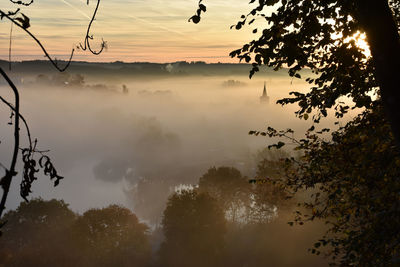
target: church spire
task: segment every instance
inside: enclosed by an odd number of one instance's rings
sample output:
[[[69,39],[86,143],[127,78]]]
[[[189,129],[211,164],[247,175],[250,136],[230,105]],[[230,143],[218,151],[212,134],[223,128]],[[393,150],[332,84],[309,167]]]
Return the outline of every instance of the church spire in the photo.
[[[266,87],[266,83],[264,80],[264,85],[263,92],[262,96],[260,98],[260,102],[263,102],[268,103],[269,101],[269,96],[267,94]]]
[[[261,96],[265,96],[263,97],[267,96],[266,87],[266,83],[264,80],[264,84],[263,95]]]

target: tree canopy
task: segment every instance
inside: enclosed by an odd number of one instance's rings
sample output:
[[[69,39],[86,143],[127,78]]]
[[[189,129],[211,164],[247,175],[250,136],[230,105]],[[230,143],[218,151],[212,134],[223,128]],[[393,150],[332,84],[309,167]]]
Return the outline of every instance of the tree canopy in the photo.
[[[133,265],[138,266],[143,266],[149,261],[150,255],[150,248],[147,234],[148,226],[139,222],[138,218],[128,209],[115,205],[111,205],[102,209],[92,209],[87,211],[81,216],[77,220],[73,226],[73,234],[78,248],[80,260],[86,266],[129,266]]]
[[[309,92],[291,92],[289,97],[276,101],[282,105],[296,103],[300,106],[295,115],[304,120],[311,118],[312,124],[302,140],[294,139],[292,130],[276,130],[271,127],[260,131],[250,131],[249,134],[285,139],[294,145],[301,154],[300,158],[286,157],[286,175],[280,182],[290,192],[313,191],[312,197],[301,203],[308,212],[298,211],[295,221],[300,224],[319,218],[324,220],[330,227],[325,236],[316,242],[311,252],[318,254],[321,247],[329,244],[333,262],[341,265],[386,266],[399,263],[399,191],[400,113],[396,104],[400,102],[397,77],[400,66],[400,50],[399,25],[400,1],[357,0],[353,1],[271,0],[252,1],[253,9],[232,27],[239,30],[248,25],[257,25],[253,32],[258,38],[231,52],[231,56],[252,64],[250,78],[263,65],[276,69],[287,68],[290,76],[301,79],[304,70],[310,69],[313,73],[305,79],[310,85]],[[342,126],[318,129],[318,123],[331,112],[339,120],[334,124],[341,125],[340,119],[351,110],[359,107],[359,114]],[[197,14],[192,17],[193,23],[198,23],[202,13],[207,11],[201,0]],[[270,147],[282,148],[285,144],[283,140]],[[359,45],[363,39],[369,46]]]
[[[301,78],[301,69],[311,69],[315,75],[306,79],[312,85],[308,93],[292,92],[293,97],[282,99],[277,102],[282,104],[297,103],[300,107],[297,115],[306,119],[314,108],[318,111],[313,118],[316,123],[323,117],[327,117],[328,109],[333,108],[336,117],[341,117],[349,110],[349,106],[342,103],[339,98],[343,96],[350,97],[354,102],[354,107],[370,108],[374,99],[373,95],[379,93],[398,145],[400,140],[400,113],[395,103],[400,101],[397,86],[397,72],[400,68],[400,52],[399,23],[400,6],[398,1],[381,1],[367,0],[345,1],[327,0],[329,1],[296,0],[290,1],[267,0],[251,1],[256,5],[248,14],[242,15],[238,24],[231,26],[238,30],[242,29],[246,25],[254,25],[255,21],[260,21],[261,29],[256,28],[252,31],[260,37],[246,44],[241,48],[231,52],[230,56],[252,63],[253,67],[250,73],[250,77],[259,70],[260,65],[266,65],[277,70],[283,67],[289,68],[289,75],[296,78]],[[193,22],[199,22],[201,13],[207,11],[201,0]],[[372,56],[368,56],[364,47],[360,46],[358,42],[363,36],[368,44]]]
[[[174,194],[168,200],[162,223],[165,240],[162,244],[159,253],[161,266],[172,266],[176,267],[185,266],[221,266],[221,262],[224,251],[224,237],[226,230],[226,223],[223,211],[215,199],[204,193],[199,193],[195,190],[185,190]]]
[[[77,216],[70,210],[65,202],[55,200],[45,201],[41,199],[33,199],[28,203],[22,202],[16,210],[7,212],[3,218],[8,222],[2,229],[4,238],[0,238],[0,263],[6,266],[70,266],[72,263],[71,256],[64,253],[65,248],[71,248],[69,240],[70,228]]]
[[[199,178],[198,191],[209,194],[216,199],[225,212],[225,216],[228,221],[235,224],[239,224],[264,223],[268,222],[275,217],[278,208],[283,207],[287,204],[286,198],[288,197],[281,186],[274,184],[272,177],[276,178],[281,177],[275,172],[279,169],[284,170],[283,166],[276,160],[269,160],[265,159],[260,162],[258,169],[257,179],[255,184],[251,183],[253,179],[250,179],[242,175],[240,171],[232,167],[211,167],[203,176]],[[277,153],[269,153],[270,156]]]
[[[40,199],[33,199],[28,203],[22,202],[17,209],[6,213],[3,218],[9,222],[3,228],[3,236],[0,240],[0,265],[9,266],[130,266],[146,266],[150,263],[151,251],[149,241],[148,226],[139,222],[135,214],[125,208],[115,205],[100,209],[92,209],[87,211],[82,215],[75,214],[64,201],[55,199],[47,201]]]

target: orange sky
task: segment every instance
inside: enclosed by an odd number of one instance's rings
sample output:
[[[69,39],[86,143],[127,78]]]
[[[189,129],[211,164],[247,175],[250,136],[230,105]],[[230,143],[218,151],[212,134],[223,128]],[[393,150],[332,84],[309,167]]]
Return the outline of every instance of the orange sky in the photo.
[[[99,56],[94,56],[82,51],[76,53],[74,60],[100,61],[153,62],[195,61],[200,60],[208,62],[238,62],[238,60],[229,58],[229,52],[240,47],[246,42],[255,38],[251,32],[252,28],[246,28],[240,31],[232,30],[228,28],[239,19],[241,15],[247,13],[251,8],[247,1],[234,0],[228,1],[214,0],[205,2],[208,10],[202,17],[201,23],[196,25],[188,22],[188,18],[193,15],[197,7],[197,0],[102,0],[97,18],[91,30],[94,35],[93,48],[97,45],[102,38],[108,42],[108,50]],[[43,43],[48,50],[50,54],[60,59],[67,59],[72,47],[83,40],[90,17],[96,4],[95,0],[91,0],[88,7],[85,0],[37,0],[28,8],[22,8],[22,12],[31,18],[31,30]],[[35,59],[43,59],[42,52],[34,42],[20,30],[14,27],[12,51],[12,60]],[[8,59],[8,52],[10,23],[3,19],[0,34],[0,59]],[[1,10],[8,10],[12,6],[7,0],[0,4]]]

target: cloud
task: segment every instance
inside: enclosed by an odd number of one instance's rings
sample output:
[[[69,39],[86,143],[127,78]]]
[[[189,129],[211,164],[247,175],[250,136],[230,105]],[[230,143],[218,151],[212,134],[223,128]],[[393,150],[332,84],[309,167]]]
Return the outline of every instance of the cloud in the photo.
[[[80,9],[75,7],[75,6],[69,3],[68,1],[64,0],[59,0],[62,2],[73,9],[80,14],[86,18],[90,20],[91,18],[92,17],[88,15]]]

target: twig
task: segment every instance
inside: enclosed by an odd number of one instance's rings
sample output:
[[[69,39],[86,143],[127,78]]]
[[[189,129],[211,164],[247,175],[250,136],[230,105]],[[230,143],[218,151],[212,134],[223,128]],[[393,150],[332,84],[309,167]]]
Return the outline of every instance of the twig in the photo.
[[[20,114],[19,113],[20,118],[23,122],[25,126],[27,133],[30,149],[32,149],[32,142],[31,137],[30,130],[26,121],[24,117]],[[12,111],[16,112],[14,107],[6,100],[1,96],[0,95],[0,100],[8,106]]]
[[[11,58],[12,42],[12,36],[13,24],[12,22],[10,28],[9,47],[9,69],[11,72]]]
[[[15,116],[14,121],[15,119],[14,128],[14,146],[12,159],[10,164],[10,168],[7,170],[5,175],[0,182],[3,189],[3,193],[0,204],[0,219],[5,208],[5,205],[9,190],[12,178],[17,174],[15,170],[19,147],[19,120],[20,116],[19,111],[19,93],[16,87],[0,66],[0,73],[7,82],[12,89],[15,97],[15,103],[14,107]]]
[[[1,17],[5,17],[24,31],[39,45],[45,55],[45,57],[47,57],[54,67],[61,72],[65,71],[69,66],[72,60],[73,55],[75,50],[73,48],[72,50],[68,61],[67,62],[67,63],[63,68],[59,67],[57,61],[52,59],[40,41],[25,27],[24,27],[19,23],[4,12],[0,10],[0,15]]]
[[[84,40],[84,44],[83,46],[81,42],[79,45],[82,50],[85,51],[88,49],[91,53],[95,55],[99,55],[103,50],[106,46],[106,42],[102,39],[101,47],[99,51],[95,51],[91,48],[89,39],[90,40],[93,40],[93,36],[91,35],[90,34],[90,30],[93,22],[94,22],[98,9],[100,2],[100,0],[97,0],[96,8],[95,8],[94,12],[87,29],[86,35]],[[89,5],[89,0],[87,0],[87,5]]]
[[[10,2],[12,2],[14,4],[26,6],[30,6],[34,1],[32,0],[29,2],[25,3],[19,0],[18,1],[10,0]]]

